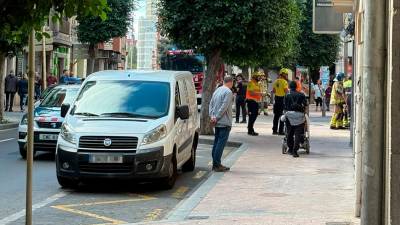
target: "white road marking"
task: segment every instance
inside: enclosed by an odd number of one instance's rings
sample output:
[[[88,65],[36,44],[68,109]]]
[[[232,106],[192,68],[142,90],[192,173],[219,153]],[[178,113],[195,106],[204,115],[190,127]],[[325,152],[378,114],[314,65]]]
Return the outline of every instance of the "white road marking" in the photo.
[[[43,207],[63,197],[67,195],[67,193],[65,192],[61,192],[51,196],[44,200],[40,202],[33,205],[32,207],[32,211],[34,211]],[[4,218],[0,220],[0,225],[5,225],[15,221],[25,216],[25,209],[18,212]]]
[[[12,128],[0,130],[0,132],[5,132],[13,130],[17,130],[18,128],[17,126],[16,128]]]
[[[7,138],[9,139],[0,140],[0,143],[10,141],[16,139],[14,138]]]

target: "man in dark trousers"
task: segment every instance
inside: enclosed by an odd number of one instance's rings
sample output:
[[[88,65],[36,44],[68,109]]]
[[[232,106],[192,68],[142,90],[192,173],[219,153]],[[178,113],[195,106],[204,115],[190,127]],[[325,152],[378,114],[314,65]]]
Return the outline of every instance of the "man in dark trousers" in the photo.
[[[284,126],[283,122],[280,121],[280,117],[283,115],[284,105],[284,100],[285,96],[288,91],[288,84],[285,78],[288,76],[289,70],[284,68],[280,70],[278,79],[273,83],[273,92],[275,96],[274,99],[273,114],[274,112],[273,127],[273,135],[284,135],[284,134],[283,130]],[[278,130],[278,124],[279,126],[279,133]]]
[[[13,106],[15,93],[17,92],[17,88],[18,80],[13,71],[11,70],[9,74],[6,76],[5,81],[5,86],[6,102],[6,106],[5,110],[10,112],[14,111],[12,110]]]
[[[299,148],[304,136],[305,122],[305,111],[307,104],[306,98],[304,94],[296,90],[297,86],[296,82],[292,81],[289,86],[291,91],[286,95],[284,103],[284,108],[286,112],[285,116],[286,116],[287,140],[289,150],[288,151],[289,154],[293,155],[293,157],[299,157],[298,152]]]
[[[246,90],[247,88],[244,82],[244,80],[242,74],[238,74],[236,78],[236,103],[236,123],[239,123],[240,116],[240,115],[242,111],[242,116],[243,118],[241,122],[240,123],[247,123],[246,102]]]

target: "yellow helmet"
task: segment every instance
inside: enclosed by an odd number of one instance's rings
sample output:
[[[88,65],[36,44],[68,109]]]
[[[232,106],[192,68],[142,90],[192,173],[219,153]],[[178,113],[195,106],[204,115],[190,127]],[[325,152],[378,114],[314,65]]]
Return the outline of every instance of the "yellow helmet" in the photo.
[[[279,71],[279,75],[284,75],[282,74],[288,75],[289,73],[289,69],[285,68],[283,68]]]
[[[257,78],[261,76],[264,76],[264,73],[259,71],[256,71],[252,73],[252,78]]]

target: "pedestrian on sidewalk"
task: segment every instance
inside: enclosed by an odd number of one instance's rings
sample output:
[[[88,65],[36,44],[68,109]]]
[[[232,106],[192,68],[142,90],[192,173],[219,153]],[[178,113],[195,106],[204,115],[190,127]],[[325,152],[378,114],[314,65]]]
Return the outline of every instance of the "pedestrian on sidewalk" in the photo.
[[[252,74],[252,79],[247,86],[246,95],[246,99],[249,117],[248,126],[248,135],[253,136],[258,136],[259,134],[255,132],[254,127],[255,122],[259,114],[259,103],[262,99],[262,95],[260,86],[258,82],[259,82],[260,77],[258,72],[256,72]]]
[[[288,76],[289,70],[285,68],[282,68],[279,73],[279,77],[278,78],[273,84],[273,92],[275,96],[274,101],[273,111],[274,115],[273,124],[273,135],[284,135],[283,128],[284,130],[284,124],[281,120],[280,122],[280,118],[283,114],[284,106],[284,100],[285,96],[288,91],[288,83],[285,78]]]
[[[304,139],[304,135],[305,123],[306,120],[305,115],[305,111],[307,104],[306,96],[303,93],[296,90],[297,86],[296,82],[292,81],[289,86],[291,91],[286,95],[285,100],[284,108],[286,112],[285,114],[286,118],[287,138],[287,142],[289,150],[288,151],[289,154],[293,155],[293,157],[299,157],[298,152],[301,143]]]
[[[219,87],[213,94],[212,98],[210,102],[209,111],[209,115],[211,118],[211,122],[215,127],[215,137],[213,146],[212,151],[213,164],[212,169],[217,172],[225,172],[230,170],[230,168],[222,165],[221,160],[222,154],[229,137],[232,125],[232,114],[233,94],[231,90],[233,86],[233,78],[229,76],[225,76],[223,83],[223,86]]]
[[[57,84],[57,79],[52,73],[48,73],[47,78],[47,85],[50,86]]]
[[[34,89],[34,93],[35,97],[34,95],[35,100],[39,100],[40,99],[42,83],[42,80],[39,73],[37,72],[35,72],[35,78]]]
[[[62,75],[60,76],[59,83],[62,84],[68,84],[69,80],[69,71],[66,69],[64,69]]]
[[[12,110],[14,101],[15,94],[17,91],[18,78],[14,75],[14,71],[12,69],[9,74],[6,76],[5,81],[5,86],[6,102],[6,106],[5,110],[10,112],[14,111]]]
[[[18,94],[20,98],[20,110],[23,112],[25,108],[28,91],[28,76],[25,74],[24,74],[21,80],[18,81]]]
[[[316,112],[318,112],[318,108],[320,105],[321,112],[322,110],[323,99],[322,101],[323,93],[323,89],[322,85],[321,80],[318,80],[316,84],[313,84],[314,95],[314,99],[316,103]]]
[[[238,74],[236,77],[236,89],[235,87],[236,93],[236,101],[235,99],[236,107],[236,123],[239,123],[240,116],[241,112],[242,114],[242,120],[240,123],[247,123],[246,103],[246,91],[247,87],[243,78],[242,74]]]
[[[330,81],[326,89],[325,90],[325,102],[327,109],[327,111],[330,111],[330,104],[331,96],[332,88],[332,84]]]

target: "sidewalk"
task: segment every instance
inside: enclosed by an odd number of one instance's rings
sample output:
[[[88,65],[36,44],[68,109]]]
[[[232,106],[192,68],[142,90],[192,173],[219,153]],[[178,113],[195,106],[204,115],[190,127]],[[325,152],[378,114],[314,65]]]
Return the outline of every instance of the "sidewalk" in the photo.
[[[5,112],[5,120],[8,122],[4,124],[0,124],[0,130],[13,128],[18,127],[18,125],[21,119],[25,113],[23,112]]]
[[[355,203],[353,161],[352,150],[349,146],[349,131],[340,130],[336,131],[329,129],[330,114],[325,118],[321,118],[319,113],[311,113],[311,155],[302,154],[296,159],[281,153],[281,136],[271,136],[272,116],[260,116],[256,124],[256,131],[260,133],[260,137],[249,137],[246,132],[245,124],[234,127],[230,141],[237,141],[247,143],[248,148],[238,159],[234,164],[230,172],[222,175],[214,174],[209,179],[221,176],[210,189],[191,210],[186,217],[175,220],[170,218],[160,222],[147,224],[172,224],[191,225],[195,224],[208,225],[302,225],[325,224],[332,225],[359,224],[358,220],[354,218],[354,207]],[[188,205],[193,197],[189,197],[184,204]],[[204,185],[209,185],[207,181]]]

